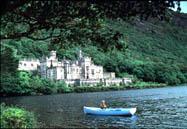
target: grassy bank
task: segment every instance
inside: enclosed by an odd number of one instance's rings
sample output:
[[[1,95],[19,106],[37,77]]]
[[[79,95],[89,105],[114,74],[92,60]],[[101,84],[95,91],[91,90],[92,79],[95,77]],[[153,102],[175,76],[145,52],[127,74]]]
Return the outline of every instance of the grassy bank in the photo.
[[[25,110],[26,109],[15,107],[9,107],[4,104],[2,104],[0,105],[1,109],[1,113],[0,122],[1,128],[36,128],[37,126],[36,118],[35,118],[34,114],[30,112]]]
[[[139,89],[146,88],[150,88],[163,87],[167,86],[168,85],[164,83],[150,82],[146,82],[138,81],[128,86],[128,88],[134,88]]]
[[[73,88],[73,92],[81,93],[82,92],[92,92],[107,91],[114,91],[118,90],[133,89],[137,89],[150,88],[163,87],[168,85],[163,83],[149,82],[144,82],[138,81],[132,84],[126,85],[121,85],[117,86],[119,85],[102,86],[101,85],[99,86],[83,86],[75,87]]]

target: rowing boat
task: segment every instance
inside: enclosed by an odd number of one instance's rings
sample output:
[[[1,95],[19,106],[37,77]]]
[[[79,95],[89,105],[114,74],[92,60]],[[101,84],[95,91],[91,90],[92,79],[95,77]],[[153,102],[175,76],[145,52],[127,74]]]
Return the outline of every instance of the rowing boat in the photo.
[[[84,112],[85,114],[100,115],[121,115],[119,116],[124,115],[134,115],[136,111],[136,108],[107,108],[103,109],[96,107],[88,107],[84,106]]]

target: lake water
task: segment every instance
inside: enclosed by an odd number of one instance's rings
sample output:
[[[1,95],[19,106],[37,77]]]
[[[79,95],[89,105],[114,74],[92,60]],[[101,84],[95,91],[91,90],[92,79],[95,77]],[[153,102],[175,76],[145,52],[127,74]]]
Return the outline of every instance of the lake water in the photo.
[[[34,112],[39,122],[41,127],[45,127],[74,128],[105,128],[103,127],[118,128],[124,127],[127,128],[161,128],[159,129],[168,128],[182,128],[187,129],[187,86],[179,86],[177,87],[171,87],[150,89],[134,90],[115,91],[105,92],[83,93],[78,93],[62,94],[42,96],[33,96],[11,97],[1,97],[1,102],[4,102],[9,105],[15,105],[23,107],[30,111]],[[98,106],[98,103],[104,99],[107,101],[110,107],[137,107],[137,111],[135,115],[130,117],[114,116],[101,116],[85,115],[83,112],[83,106]]]

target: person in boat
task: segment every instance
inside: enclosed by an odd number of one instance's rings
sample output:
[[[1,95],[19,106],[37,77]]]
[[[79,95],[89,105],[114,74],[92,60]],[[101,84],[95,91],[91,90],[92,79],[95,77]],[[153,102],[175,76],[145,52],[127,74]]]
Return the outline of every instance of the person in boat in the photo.
[[[103,109],[107,108],[107,104],[106,104],[105,100],[102,100],[100,104],[100,108]]]

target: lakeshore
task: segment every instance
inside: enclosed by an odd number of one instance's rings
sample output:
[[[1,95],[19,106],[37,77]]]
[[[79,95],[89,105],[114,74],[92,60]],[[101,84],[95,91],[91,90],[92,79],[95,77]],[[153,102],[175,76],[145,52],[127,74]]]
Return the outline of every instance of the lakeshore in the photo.
[[[108,85],[110,86],[100,85],[90,86],[90,85],[74,86],[67,86],[62,88],[60,87],[59,89],[56,87],[55,86],[51,87],[50,88],[48,92],[45,92],[47,91],[43,89],[43,92],[41,89],[38,93],[33,86],[33,91],[27,94],[2,94],[2,96],[35,96],[55,94],[59,94],[74,93],[94,92],[114,91],[124,90],[135,89],[155,88],[163,87],[167,87],[168,85],[163,83],[149,82],[142,82],[138,81],[138,82],[126,85]],[[50,87],[47,87],[45,88],[49,88]],[[34,91],[35,89],[35,93]]]

